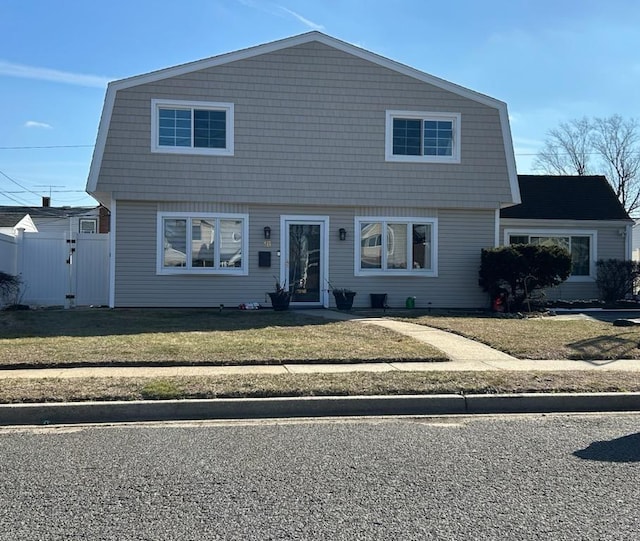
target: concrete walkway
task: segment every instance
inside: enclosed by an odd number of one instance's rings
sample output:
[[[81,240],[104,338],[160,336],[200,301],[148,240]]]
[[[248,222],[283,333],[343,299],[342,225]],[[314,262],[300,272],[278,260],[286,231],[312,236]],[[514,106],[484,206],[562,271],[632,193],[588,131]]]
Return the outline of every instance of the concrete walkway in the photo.
[[[37,379],[42,378],[132,377],[157,377],[258,374],[299,374],[322,373],[414,371],[484,371],[495,370],[528,371],[613,370],[640,371],[640,360],[631,359],[592,361],[560,360],[526,360],[518,359],[482,344],[442,330],[380,317],[364,318],[356,315],[329,310],[303,310],[305,315],[335,320],[348,320],[370,325],[380,326],[413,338],[437,348],[449,358],[449,362],[394,362],[305,364],[288,363],[280,365],[203,366],[135,367],[93,367],[34,369],[0,369],[0,379],[17,378]]]

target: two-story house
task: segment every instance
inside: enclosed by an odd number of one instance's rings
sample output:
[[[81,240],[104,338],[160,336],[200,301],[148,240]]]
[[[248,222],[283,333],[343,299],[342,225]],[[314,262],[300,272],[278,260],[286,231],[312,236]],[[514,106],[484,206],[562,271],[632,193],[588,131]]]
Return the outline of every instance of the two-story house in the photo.
[[[226,306],[247,302],[263,302],[276,277],[293,288],[292,306],[332,306],[328,285],[356,290],[355,307],[369,306],[369,294],[386,294],[389,306],[403,306],[407,297],[417,297],[416,306],[470,307],[487,305],[487,297],[478,286],[479,251],[499,244],[501,209],[521,202],[506,104],[315,31],[302,35],[110,83],[108,89],[86,190],[111,211],[110,306]]]

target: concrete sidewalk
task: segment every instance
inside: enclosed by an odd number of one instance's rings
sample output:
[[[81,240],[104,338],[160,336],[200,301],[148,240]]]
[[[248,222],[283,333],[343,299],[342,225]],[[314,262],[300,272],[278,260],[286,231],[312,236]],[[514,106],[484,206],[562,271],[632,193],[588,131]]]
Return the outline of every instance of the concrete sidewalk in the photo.
[[[640,411],[640,393],[553,393],[515,394],[505,395],[458,395],[315,397],[298,397],[155,401],[58,403],[28,404],[0,404],[0,425],[34,425],[218,419],[275,418],[343,416],[469,414]],[[640,360],[590,361],[554,361],[520,360],[466,338],[436,329],[384,318],[368,318],[327,310],[308,310],[304,314],[336,320],[352,320],[365,324],[381,326],[436,347],[449,357],[449,362],[417,362],[297,364],[293,363],[278,365],[140,367],[85,367],[58,369],[0,370],[0,379],[21,378],[155,377],[254,374],[283,374],[418,371],[476,371],[499,370],[553,371],[574,370],[640,370]]]
[[[259,374],[300,374],[323,373],[415,371],[487,371],[494,370],[517,371],[569,371],[573,370],[640,371],[640,360],[627,359],[582,361],[574,360],[528,360],[518,359],[485,345],[458,335],[426,326],[379,317],[362,317],[352,314],[328,310],[303,310],[305,315],[335,320],[348,320],[370,325],[380,326],[413,338],[437,348],[449,358],[449,362],[387,362],[365,363],[327,363],[319,364],[289,363],[278,365],[198,366],[81,367],[74,368],[26,369],[0,369],[0,379],[17,378],[37,379],[42,378],[130,377],[157,377]]]

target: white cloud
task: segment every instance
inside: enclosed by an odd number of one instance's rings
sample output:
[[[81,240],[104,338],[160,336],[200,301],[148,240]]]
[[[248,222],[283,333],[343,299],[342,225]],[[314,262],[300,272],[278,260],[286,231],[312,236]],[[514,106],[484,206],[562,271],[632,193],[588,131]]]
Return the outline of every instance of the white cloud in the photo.
[[[314,30],[324,30],[324,26],[313,22],[299,14],[287,8],[282,6],[278,6],[281,10],[287,13],[292,16],[305,25]]]
[[[105,77],[67,72],[46,68],[16,64],[0,60],[0,75],[23,78],[35,79],[53,82],[82,86],[104,88],[110,79]]]
[[[42,122],[30,120],[24,124],[24,127],[29,128],[37,128],[50,129],[54,128],[49,124],[44,122]]]

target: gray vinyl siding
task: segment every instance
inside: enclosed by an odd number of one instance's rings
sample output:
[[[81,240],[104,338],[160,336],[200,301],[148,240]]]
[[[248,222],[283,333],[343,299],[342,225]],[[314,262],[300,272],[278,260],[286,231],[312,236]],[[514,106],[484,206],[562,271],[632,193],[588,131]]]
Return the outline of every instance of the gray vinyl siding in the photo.
[[[319,43],[309,43],[144,85],[117,91],[96,191],[102,193],[112,192],[114,199],[169,201],[212,200],[235,204],[380,206],[381,202],[397,207],[415,206],[417,200],[432,208],[492,208],[511,200],[504,143],[498,110]],[[169,99],[230,102],[235,106],[235,155],[230,157],[151,153],[151,99]],[[385,111],[391,109],[461,113],[461,164],[398,163],[385,161]]]
[[[329,218],[328,245],[326,254],[329,258],[329,280],[334,287],[354,289],[357,293],[354,306],[358,308],[370,307],[370,293],[387,293],[389,307],[403,307],[408,296],[416,296],[416,307],[442,307],[471,308],[486,307],[489,301],[477,284],[481,249],[493,246],[494,235],[494,212],[485,210],[449,210],[413,207],[404,209],[384,208],[250,205],[234,208],[213,203],[171,204],[157,202],[119,201],[117,207],[115,293],[115,306],[200,307],[236,306],[241,303],[257,302],[270,307],[266,292],[273,290],[274,276],[279,276],[281,264],[276,252],[281,249],[280,215],[305,215],[325,216]],[[245,276],[198,275],[157,275],[156,270],[157,212],[166,210],[202,212],[246,212],[249,216],[249,246],[248,250],[249,274]],[[362,215],[429,217],[438,218],[438,277],[410,276],[354,276],[354,251],[355,247],[354,218]],[[271,268],[258,268],[258,251],[271,251]],[[266,247],[263,230],[266,225],[271,228],[271,245]],[[338,240],[338,231],[342,226],[347,232],[347,241]],[[329,297],[330,305],[334,307],[334,299]]]
[[[506,243],[505,230],[547,230],[551,233],[560,230],[582,231],[589,232],[595,231],[597,236],[595,251],[592,255],[593,262],[600,259],[626,259],[626,237],[620,233],[626,230],[627,221],[594,221],[562,220],[528,220],[502,219],[500,227],[500,244]],[[545,295],[551,300],[561,299],[566,300],[589,299],[595,299],[599,296],[594,276],[584,281],[576,281],[568,280],[554,288],[546,290]]]

